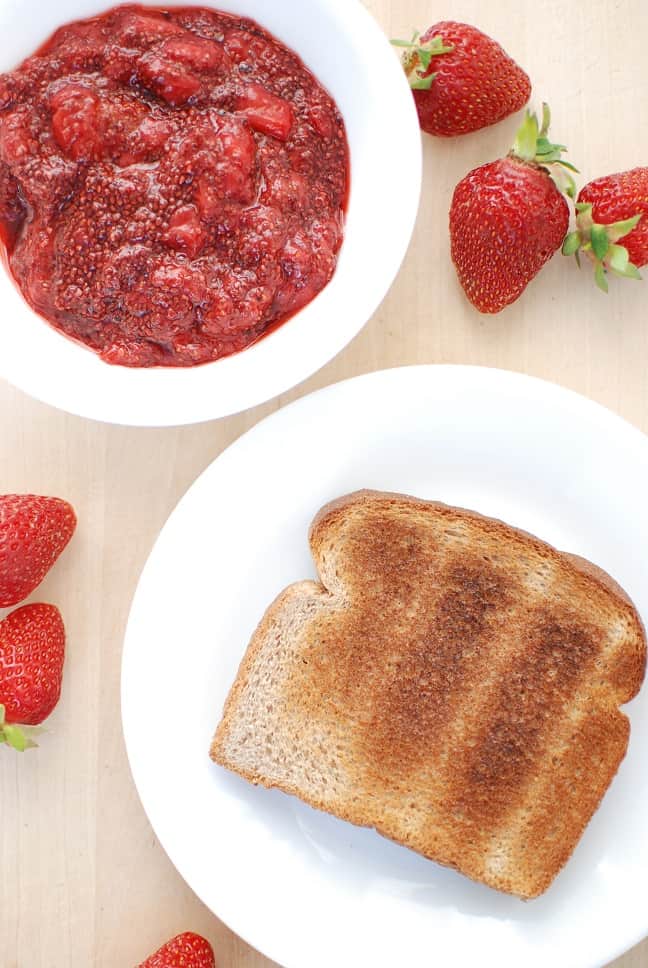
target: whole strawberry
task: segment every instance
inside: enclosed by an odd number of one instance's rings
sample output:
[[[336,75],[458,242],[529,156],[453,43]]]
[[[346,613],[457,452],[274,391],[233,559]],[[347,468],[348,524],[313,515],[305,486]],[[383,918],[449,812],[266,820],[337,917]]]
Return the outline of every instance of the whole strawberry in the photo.
[[[648,167],[638,167],[631,170],[602,177],[592,181],[583,187],[577,198],[577,229],[566,238],[563,247],[563,254],[578,256],[581,251],[590,258],[594,265],[596,282],[603,291],[608,291],[607,275],[610,271],[619,276],[637,279],[641,278],[638,268],[648,264]],[[623,246],[617,243],[623,239]]]
[[[451,255],[461,284],[469,300],[481,313],[496,313],[517,299],[528,284],[563,243],[569,222],[569,208],[564,196],[553,180],[546,166],[557,164],[573,170],[572,166],[560,159],[564,146],[551,144],[547,138],[550,116],[545,104],[541,130],[535,115],[527,112],[509,156],[473,170],[455,187],[450,210]],[[574,194],[573,179],[565,173],[567,194]]]
[[[59,610],[53,605],[37,603],[23,606],[9,614],[0,624],[0,740],[21,751],[34,744],[29,737],[29,731],[19,727],[39,724],[54,710],[60,695],[65,649],[65,630]]]
[[[62,499],[27,494],[23,495],[0,495],[0,607],[13,606],[26,598],[41,582],[69,541],[76,527],[76,517],[72,506]]]
[[[506,53],[500,45],[475,27],[460,22],[444,21],[431,26],[421,37],[416,31],[411,41],[392,40],[393,45],[404,48],[402,59],[404,68],[412,89],[421,127],[427,133],[444,137],[465,134],[493,124],[522,108],[529,101],[531,86],[528,76]]]
[[[140,965],[139,968],[215,968],[215,960],[211,945],[203,937],[191,932],[186,932],[172,939]]]

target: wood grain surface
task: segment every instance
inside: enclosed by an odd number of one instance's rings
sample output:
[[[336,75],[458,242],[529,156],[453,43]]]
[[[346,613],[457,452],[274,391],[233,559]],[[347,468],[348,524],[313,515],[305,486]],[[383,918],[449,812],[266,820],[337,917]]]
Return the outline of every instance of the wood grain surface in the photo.
[[[471,168],[506,153],[518,121],[513,117],[488,130],[456,140],[424,139],[424,180],[420,212],[413,240],[401,273],[380,309],[349,347],[309,381],[278,399],[239,416],[183,429],[141,430],[99,425],[45,407],[0,381],[0,490],[52,493],[70,499],[78,511],[79,527],[71,546],[38,592],[38,598],[58,603],[65,617],[69,640],[63,695],[39,749],[21,757],[0,749],[0,968],[131,968],[172,934],[191,928],[206,935],[216,947],[219,968],[260,968],[272,964],[230,933],[191,893],[160,848],[141,807],[129,773],[120,724],[119,687],[122,636],[138,575],[166,517],[199,472],[239,435],[276,408],[316,388],[365,371],[417,362],[468,363],[501,367],[540,376],[582,392],[648,432],[648,283],[613,280],[607,297],[596,290],[588,274],[558,255],[515,305],[495,318],[480,317],[464,299],[448,256],[447,213],[453,186]],[[551,103],[555,139],[567,144],[584,180],[648,162],[648,78],[645,52],[648,45],[648,4],[643,0],[452,0],[366,0],[387,34],[398,37],[447,17],[469,21],[497,38],[534,79],[534,104]],[[614,962],[615,968],[648,967],[648,940]]]

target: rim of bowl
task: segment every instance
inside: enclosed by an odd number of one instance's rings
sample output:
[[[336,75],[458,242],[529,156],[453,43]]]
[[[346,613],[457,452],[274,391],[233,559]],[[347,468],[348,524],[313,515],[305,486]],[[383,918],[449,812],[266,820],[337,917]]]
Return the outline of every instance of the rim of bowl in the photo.
[[[247,410],[299,385],[338,354],[364,327],[384,298],[397,275],[410,242],[418,210],[421,182],[421,137],[413,98],[400,64],[383,31],[359,0],[310,0],[304,17],[305,4],[274,3],[270,18],[260,0],[196,0],[203,5],[253,18],[296,52],[335,98],[347,126],[351,160],[351,183],[344,240],[335,272],[327,286],[306,306],[264,338],[239,353],[207,364],[185,368],[127,368],[103,363],[95,353],[60,334],[27,305],[5,267],[0,285],[0,376],[38,400],[76,415],[109,423],[136,426],[175,426],[204,422]],[[22,60],[60,24],[109,10],[111,1],[69,0],[52,10],[47,6],[35,32],[23,7],[0,2],[0,28],[5,36],[12,35],[12,19],[23,21],[12,49]],[[303,23],[314,47],[327,49],[323,62],[312,66],[309,45],[293,41]],[[352,52],[355,77],[336,91],[335,85],[345,54]],[[317,27],[325,23],[338,37],[337,45],[327,48]],[[356,81],[371,91],[369,97],[353,101]],[[164,6],[184,6],[175,0]]]

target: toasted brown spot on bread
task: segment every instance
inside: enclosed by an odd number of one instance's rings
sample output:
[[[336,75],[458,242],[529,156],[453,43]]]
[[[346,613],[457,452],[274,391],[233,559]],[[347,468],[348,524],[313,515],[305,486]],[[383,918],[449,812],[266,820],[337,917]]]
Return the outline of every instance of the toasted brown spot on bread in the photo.
[[[507,882],[503,889],[533,897],[543,892],[553,879],[553,872],[562,868],[572,851],[572,845],[580,836],[611,782],[626,751],[629,737],[629,723],[626,716],[615,709],[592,709],[588,706],[572,713],[570,724],[548,749],[552,770],[538,770],[528,787],[525,805],[515,803],[483,848],[485,880],[491,877],[506,878]]]
[[[602,632],[575,624],[572,617],[537,609],[530,616],[530,626],[525,635],[521,630],[518,654],[512,658],[506,676],[492,696],[489,707],[481,710],[484,725],[474,744],[455,755],[455,783],[461,792],[455,803],[478,824],[493,824],[509,809],[513,795],[522,788],[534,770],[541,769],[548,735],[563,728],[562,720],[573,702],[581,680],[589,674]]]
[[[465,690],[479,672],[482,660],[484,633],[493,617],[497,622],[496,610],[505,608],[512,595],[514,584],[504,575],[466,556],[434,575],[433,583],[418,608],[415,623],[403,627],[396,642],[390,632],[383,644],[377,643],[383,655],[393,652],[396,656],[372,696],[372,714],[368,726],[365,748],[372,761],[371,768],[381,767],[390,772],[396,770],[401,774],[427,760],[442,743],[451,705],[457,692]]]
[[[398,517],[387,528],[380,514],[376,514],[369,522],[369,529],[366,535],[350,529],[348,536],[349,547],[354,563],[352,575],[341,569],[341,577],[351,589],[361,586],[362,595],[379,602],[381,610],[396,611],[418,594],[421,581],[425,582],[427,575],[413,574],[407,563],[414,560],[427,559],[434,555],[437,543],[433,534],[425,534],[406,518]]]

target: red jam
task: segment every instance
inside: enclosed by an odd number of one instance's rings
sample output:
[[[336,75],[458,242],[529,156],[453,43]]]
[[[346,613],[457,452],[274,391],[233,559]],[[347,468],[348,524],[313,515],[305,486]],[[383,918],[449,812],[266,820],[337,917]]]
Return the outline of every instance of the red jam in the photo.
[[[252,21],[203,8],[162,9],[128,6],[60,28],[44,46],[12,73],[0,75],[0,232],[13,274],[28,303],[59,330],[92,348],[107,362],[129,366],[186,366],[207,362],[242,349],[312,300],[332,277],[342,239],[348,180],[348,149],[343,122],[333,100],[293,52]]]

